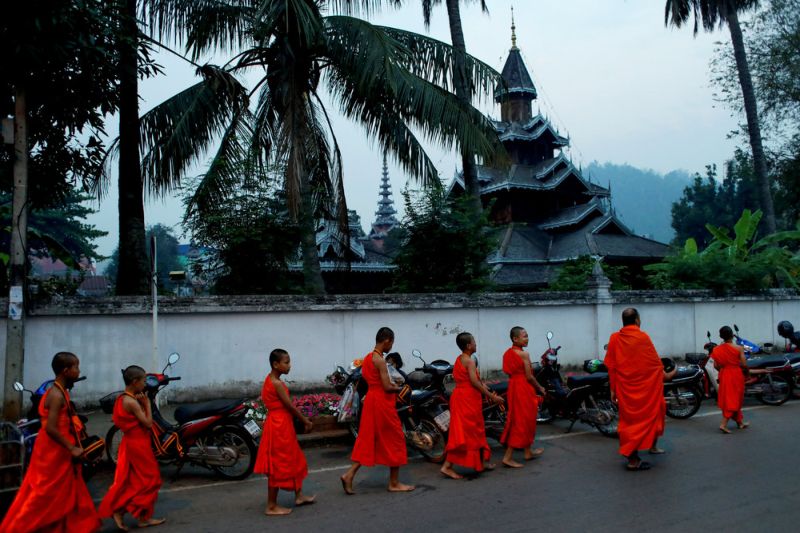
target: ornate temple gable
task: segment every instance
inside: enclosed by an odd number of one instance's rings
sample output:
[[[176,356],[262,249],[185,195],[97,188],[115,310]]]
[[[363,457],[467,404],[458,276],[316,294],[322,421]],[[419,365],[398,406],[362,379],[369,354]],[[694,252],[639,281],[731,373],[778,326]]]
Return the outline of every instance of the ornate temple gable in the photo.
[[[539,114],[526,123],[512,122],[493,121],[494,129],[498,132],[498,136],[501,142],[521,141],[526,142],[532,142],[541,140],[546,142],[555,149],[565,147],[569,145],[569,138],[562,136],[549,120]]]
[[[334,222],[326,221],[321,224],[316,234],[316,241],[319,257],[323,259],[339,261],[354,260],[359,260],[363,261],[366,255],[364,247],[360,240],[356,239],[349,239],[349,254],[344,254],[347,248],[345,236],[339,231]]]
[[[506,190],[526,190],[547,191],[556,190],[573,180],[577,188],[585,196],[593,197],[598,196],[604,197],[609,195],[608,190],[585,179],[579,169],[574,166],[565,155],[559,153],[557,157],[543,161],[535,165],[513,165],[506,171],[484,166],[478,166],[478,179],[481,186],[481,192],[482,196]],[[463,184],[459,176],[456,180],[463,191]],[[576,198],[576,203],[586,203],[580,198]]]
[[[541,230],[553,230],[566,229],[581,223],[591,216],[594,217],[606,217],[605,213],[602,208],[599,199],[594,198],[587,203],[559,210],[557,213],[538,225]]]

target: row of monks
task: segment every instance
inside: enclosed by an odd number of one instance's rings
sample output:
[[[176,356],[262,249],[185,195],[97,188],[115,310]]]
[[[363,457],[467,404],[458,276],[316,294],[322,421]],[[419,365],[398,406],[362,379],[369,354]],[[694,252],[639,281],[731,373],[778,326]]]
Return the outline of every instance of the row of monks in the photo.
[[[24,483],[0,527],[1,532],[67,531],[86,532],[98,530],[101,518],[111,517],[119,529],[127,531],[126,514],[132,515],[140,527],[160,525],[165,519],[152,517],[162,479],[149,441],[153,415],[144,391],[145,370],[133,365],[122,372],[126,388],[114,406],[113,420],[123,433],[114,482],[97,510],[81,477],[78,459],[82,454],[67,391],[81,373],[76,355],[62,351],[52,359],[56,382],[40,403],[42,426]],[[460,480],[454,466],[480,471],[494,468],[484,430],[482,402],[506,403],[507,420],[500,441],[506,449],[501,463],[512,468],[524,467],[513,456],[520,449],[526,461],[542,455],[542,448],[533,448],[539,402],[545,391],[533,376],[526,329],[517,326],[510,330],[511,347],[503,354],[503,370],[510,378],[506,400],[495,394],[481,380],[475,360],[476,342],[473,334],[460,333],[455,340],[461,352],[454,364],[455,389],[450,399],[451,418],[442,475]],[[610,338],[605,363],[608,368],[613,401],[619,406],[619,453],[627,459],[626,469],[637,472],[651,467],[637,455],[642,450],[663,454],[656,442],[663,433],[666,409],[662,386],[676,371],[666,372],[649,336],[641,330],[639,313],[633,308],[623,311],[623,327]],[[394,345],[394,333],[386,326],[377,331],[375,349],[364,357],[361,369],[368,388],[361,410],[360,426],[347,472],[339,479],[346,495],[354,494],[354,480],[361,466],[383,465],[389,467],[388,491],[407,492],[415,488],[398,480],[400,467],[407,463],[405,439],[396,409],[396,397],[401,385],[392,380],[384,356]],[[316,500],[301,490],[309,468],[297,440],[293,419],[298,418],[309,430],[312,422],[294,406],[282,377],[291,370],[291,357],[287,351],[278,348],[269,355],[270,370],[262,389],[262,399],[268,412],[253,471],[268,477],[267,515],[287,515],[293,510],[277,504],[278,490],[294,491],[295,506],[311,505]],[[741,348],[732,344],[732,335],[722,327],[723,342],[712,355],[720,371],[719,402],[723,418],[720,430],[727,432],[727,421],[734,420],[740,428],[746,427],[741,411],[745,383],[741,369],[746,366]]]

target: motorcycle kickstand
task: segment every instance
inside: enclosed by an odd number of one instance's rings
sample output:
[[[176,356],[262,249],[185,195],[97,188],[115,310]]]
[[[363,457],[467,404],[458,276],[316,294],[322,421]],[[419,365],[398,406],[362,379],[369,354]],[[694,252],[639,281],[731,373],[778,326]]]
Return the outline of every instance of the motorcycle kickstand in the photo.
[[[183,461],[179,461],[175,464],[177,464],[177,468],[170,480],[171,483],[178,481],[181,471],[185,464],[185,462]]]
[[[573,419],[570,424],[565,433],[569,433],[571,432],[574,425],[577,421],[577,419]]]

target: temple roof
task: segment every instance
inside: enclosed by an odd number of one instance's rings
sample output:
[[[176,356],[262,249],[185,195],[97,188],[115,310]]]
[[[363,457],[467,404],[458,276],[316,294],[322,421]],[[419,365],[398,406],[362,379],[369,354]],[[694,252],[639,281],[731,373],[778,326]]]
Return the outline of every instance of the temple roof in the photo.
[[[502,190],[520,189],[537,190],[553,190],[571,176],[578,180],[586,189],[585,193],[595,196],[609,196],[608,190],[601,186],[587,181],[565,155],[561,154],[559,156],[539,162],[535,165],[512,165],[506,170],[483,166],[477,166],[478,180],[481,186],[481,194],[483,195]],[[457,178],[458,184],[464,187],[461,178]]]
[[[559,134],[557,130],[553,127],[549,120],[540,114],[538,114],[525,124],[503,122],[501,121],[493,121],[493,125],[498,133],[499,138],[502,142],[515,140],[530,141],[535,141],[540,138],[546,133],[550,134],[550,142],[557,147],[569,146],[569,139]]]
[[[537,91],[523,60],[519,49],[513,46],[509,52],[509,55],[504,66],[501,74],[504,84],[495,88],[495,100],[499,102],[509,95],[519,94],[526,95],[532,100],[537,98]]]

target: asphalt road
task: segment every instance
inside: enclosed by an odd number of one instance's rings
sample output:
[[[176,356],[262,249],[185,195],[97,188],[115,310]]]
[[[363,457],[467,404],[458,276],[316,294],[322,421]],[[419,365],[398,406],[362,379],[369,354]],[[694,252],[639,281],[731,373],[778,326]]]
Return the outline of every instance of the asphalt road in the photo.
[[[383,467],[360,470],[353,497],[344,495],[338,478],[348,466],[349,445],[338,445],[305,449],[310,471],[303,490],[317,496],[318,504],[299,508],[287,517],[265,517],[266,481],[258,475],[241,482],[222,482],[201,470],[187,469],[176,482],[169,479],[173,470],[163,469],[164,483],[155,513],[169,520],[158,532],[285,531],[420,531],[491,530],[514,531],[546,530],[557,531],[792,531],[800,524],[800,490],[798,486],[800,447],[800,402],[794,401],[777,408],[748,403],[745,416],[753,426],[726,436],[718,431],[718,412],[709,401],[695,417],[684,421],[668,420],[666,434],[659,444],[668,451],[664,456],[644,457],[656,466],[647,472],[625,472],[623,459],[617,455],[617,442],[579,424],[569,434],[563,421],[540,427],[537,440],[546,450],[544,456],[517,470],[499,467],[476,478],[456,481],[441,477],[437,466],[415,457],[401,472],[401,480],[416,484],[418,490],[407,494],[391,494],[385,491],[388,470]],[[101,473],[90,482],[91,493],[101,499],[111,479],[111,473]],[[291,494],[281,492],[281,504],[292,506]],[[103,531],[114,531],[113,522],[105,521]],[[495,446],[493,457],[498,463],[502,452]]]

